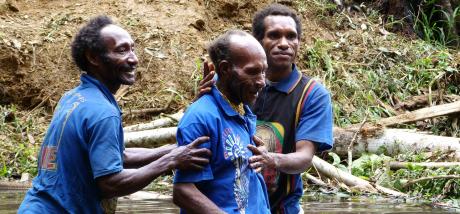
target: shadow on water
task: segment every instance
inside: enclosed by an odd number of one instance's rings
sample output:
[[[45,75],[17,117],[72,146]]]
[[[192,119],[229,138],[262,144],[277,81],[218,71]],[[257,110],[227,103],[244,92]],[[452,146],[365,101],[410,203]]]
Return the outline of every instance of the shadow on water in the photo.
[[[392,199],[372,196],[366,197],[361,196],[335,195],[325,195],[313,194],[304,196],[302,200],[302,205],[305,213],[315,213],[319,214],[338,213],[415,213],[456,213],[460,213],[460,210],[448,210],[439,208],[435,208],[416,201],[409,201],[401,199]],[[141,200],[131,201],[133,200],[120,199],[117,208],[117,213],[179,213],[179,209],[169,200]],[[0,214],[16,213],[17,209],[23,198],[25,193],[24,191],[0,191]]]

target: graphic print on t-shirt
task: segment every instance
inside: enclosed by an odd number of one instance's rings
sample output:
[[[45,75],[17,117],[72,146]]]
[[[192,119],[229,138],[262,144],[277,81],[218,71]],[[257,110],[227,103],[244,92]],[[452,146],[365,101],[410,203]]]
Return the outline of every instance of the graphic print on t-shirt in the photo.
[[[249,173],[248,162],[249,155],[246,151],[246,147],[244,147],[239,135],[235,133],[233,133],[231,128],[227,128],[223,130],[224,148],[224,156],[226,160],[230,159],[235,166],[235,170],[234,193],[235,197],[240,213],[244,214],[246,208],[248,204],[249,184],[249,180],[248,173]]]
[[[266,147],[269,152],[282,153],[282,151],[284,140],[284,127],[280,123],[274,122],[257,121],[256,132],[256,136],[264,142]],[[267,187],[267,192],[274,192],[278,188],[277,185],[280,173],[277,169],[264,169],[263,172],[264,179]]]

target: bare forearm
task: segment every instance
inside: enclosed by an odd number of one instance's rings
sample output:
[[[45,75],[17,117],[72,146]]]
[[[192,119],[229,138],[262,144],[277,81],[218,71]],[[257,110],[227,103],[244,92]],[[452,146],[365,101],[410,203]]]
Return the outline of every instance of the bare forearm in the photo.
[[[149,184],[153,180],[164,173],[174,168],[173,162],[171,161],[169,157],[164,156],[149,164],[137,169],[125,169],[120,172],[116,174],[112,175],[106,177],[98,178],[98,184],[101,190],[103,197],[109,198],[126,195],[133,193],[140,190]]]
[[[186,213],[191,214],[198,213],[196,214],[217,213],[224,213],[220,208],[215,205],[212,201],[199,191],[193,183],[181,183],[177,184],[174,184],[173,193],[173,202],[184,210]]]
[[[124,168],[138,168],[146,165],[160,158],[166,154],[168,154],[172,149],[176,148],[176,144],[169,144],[171,145],[166,145],[161,147],[152,149],[144,148],[126,148],[124,152],[124,163],[123,161]]]
[[[269,153],[274,157],[276,164],[276,168],[281,171],[288,174],[296,174],[304,172],[307,169],[311,166],[311,161],[313,156],[308,156],[304,154],[296,152],[292,153],[286,154],[273,153]]]
[[[269,154],[274,158],[275,168],[285,173],[290,174],[297,174],[303,172],[311,166],[311,163],[316,150],[314,143],[307,141],[300,141],[296,143],[296,152],[286,154],[272,153]]]

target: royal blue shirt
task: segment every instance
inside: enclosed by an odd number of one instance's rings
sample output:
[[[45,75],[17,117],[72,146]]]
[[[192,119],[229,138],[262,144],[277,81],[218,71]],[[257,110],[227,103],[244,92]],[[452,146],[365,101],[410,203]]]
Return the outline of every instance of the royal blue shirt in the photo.
[[[178,146],[186,145],[201,136],[210,136],[210,142],[205,142],[202,146],[211,150],[212,154],[209,164],[205,166],[203,170],[199,171],[177,170],[174,179],[174,183],[194,183],[198,189],[221,209],[228,213],[270,213],[268,197],[262,175],[249,167],[248,160],[252,155],[251,151],[247,149],[247,145],[254,144],[252,137],[255,132],[255,127],[256,119],[247,106],[245,106],[246,115],[242,116],[239,115],[222,96],[216,87],[212,87],[211,93],[205,95],[190,106],[178,126],[177,137]]]
[[[324,151],[332,148],[333,142],[333,118],[331,100],[330,94],[326,88],[316,81],[314,85],[305,101],[300,115],[299,122],[295,131],[295,142],[306,140],[315,143],[318,151]],[[303,186],[300,174],[296,174],[294,177],[294,182],[293,191],[285,197],[285,198],[281,203],[283,213],[292,213],[297,214],[300,210],[300,205],[299,203],[303,193]],[[293,69],[289,76],[279,82],[267,82],[267,87],[272,87],[279,92],[287,95],[297,84],[302,75],[295,65],[293,65]],[[265,103],[264,105],[271,106],[268,108],[281,108],[275,104]],[[286,109],[280,109],[276,111],[286,111]],[[287,129],[295,127],[284,127]],[[295,111],[295,109],[291,109],[291,111]]]
[[[81,85],[64,94],[57,106],[40,151],[38,162],[38,175],[33,181],[33,186],[27,193],[17,213],[102,213],[100,192],[96,184],[96,178],[121,171],[123,164],[122,154],[124,149],[121,119],[121,112],[111,92],[97,80],[84,73],[81,77]]]

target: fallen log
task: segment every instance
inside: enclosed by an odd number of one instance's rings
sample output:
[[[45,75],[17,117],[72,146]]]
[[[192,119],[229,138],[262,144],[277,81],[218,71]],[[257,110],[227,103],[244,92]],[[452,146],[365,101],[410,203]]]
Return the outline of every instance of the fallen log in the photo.
[[[358,138],[353,146],[353,156],[357,157],[364,153],[383,154],[394,156],[400,153],[413,152],[434,151],[449,152],[453,152],[455,160],[460,160],[460,138],[437,136],[418,133],[411,130],[403,129],[376,129],[371,131],[367,128],[360,131]],[[344,158],[348,153],[348,147],[356,131],[353,129],[334,128],[334,146],[333,151]]]
[[[362,191],[367,191],[373,193],[379,192],[390,195],[395,196],[407,196],[406,194],[378,185],[373,185],[369,182],[337,168],[327,162],[316,156],[314,156],[312,162],[313,167],[320,173],[330,178],[334,179],[347,185],[353,188],[356,188]]]
[[[420,167],[431,168],[439,168],[456,167],[460,166],[460,162],[419,162],[421,163],[415,162],[399,162],[393,161],[388,163],[391,170],[396,170],[400,169],[407,168],[410,166]]]
[[[126,147],[158,147],[167,144],[175,143],[175,135],[178,127],[170,127],[168,128],[161,128],[157,129],[140,131],[136,132],[129,132],[124,134],[124,141]]]
[[[166,116],[163,118],[158,119],[148,123],[138,124],[130,126],[128,126],[123,129],[125,133],[127,132],[131,132],[156,129],[163,127],[171,126],[177,123],[182,117],[184,115],[183,111],[180,111],[176,113],[171,115]]]
[[[31,188],[32,184],[31,182],[23,182],[9,181],[11,182],[0,181],[0,190],[25,190]]]
[[[393,125],[422,120],[426,119],[460,112],[460,101],[449,103],[420,109],[410,112],[392,117],[386,118],[381,119],[378,123],[384,126],[389,126]]]

